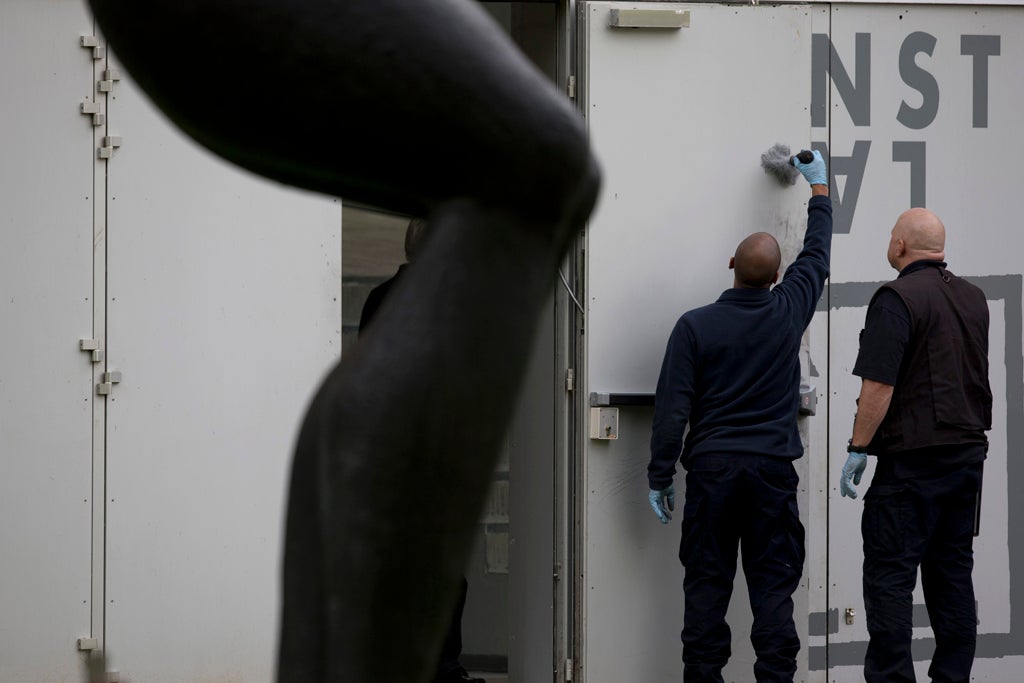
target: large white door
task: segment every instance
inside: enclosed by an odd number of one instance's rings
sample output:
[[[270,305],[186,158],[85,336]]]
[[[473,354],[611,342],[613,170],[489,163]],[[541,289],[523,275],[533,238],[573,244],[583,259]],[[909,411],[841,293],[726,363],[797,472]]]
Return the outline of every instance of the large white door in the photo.
[[[302,410],[318,380],[340,352],[340,207],[337,201],[283,188],[227,166],[179,135],[118,72],[81,1],[8,0],[0,4],[0,76],[7,97],[1,114],[9,160],[0,169],[3,215],[0,237],[0,305],[5,347],[0,359],[0,450],[6,470],[0,481],[0,564],[0,681],[80,681],[86,650],[106,647],[109,667],[136,681],[271,681],[275,651],[283,501],[291,447]]]
[[[80,351],[80,339],[93,339],[93,173],[95,153],[92,117],[80,114],[81,102],[94,99],[93,54],[80,46],[80,36],[92,34],[92,22],[79,2],[37,2],[33,0],[6,0],[0,6],[0,83],[5,93],[0,118],[6,152],[0,171],[0,323],[4,338],[0,355],[0,453],[4,469],[0,484],[0,681],[76,680],[82,672],[76,639],[90,636],[93,405],[91,354]]]
[[[581,4],[585,62],[581,96],[593,143],[606,175],[602,198],[587,232],[586,392],[653,395],[667,338],[678,317],[688,309],[712,302],[733,283],[728,263],[739,241],[751,232],[766,230],[777,236],[788,264],[802,245],[809,191],[805,182],[785,188],[763,173],[759,156],[778,141],[799,149],[810,144],[809,102],[812,7],[588,2]],[[648,507],[646,473],[651,414],[650,407],[623,407],[619,414],[619,438],[614,441],[591,440],[585,450],[582,595],[583,671],[588,683],[631,681],[681,681],[682,571],[678,558],[679,516],[668,526],[661,525]],[[741,574],[730,612],[734,653],[726,680],[751,680],[753,656],[748,639],[751,615]],[[809,384],[821,384],[815,369],[825,369],[825,324],[816,322],[808,335],[802,358]],[[817,417],[801,421],[805,445],[820,458],[825,439],[822,401]],[[806,579],[797,599],[797,615],[806,614],[812,601],[821,599],[824,581]],[[619,23],[660,23],[687,11],[689,25],[679,28],[627,28],[614,26],[617,10]],[[813,474],[805,457],[801,462],[801,508],[805,519]],[[823,553],[824,533],[808,525],[808,557]],[[797,617],[798,630],[806,638],[808,620]],[[675,479],[678,493],[685,491],[681,472]],[[803,662],[798,680],[810,680]],[[634,8],[656,13],[629,15]]]
[[[108,163],[108,368],[122,374],[108,398],[106,635],[112,668],[131,680],[155,683],[204,680],[269,681],[274,673],[284,498],[292,446],[303,410],[319,379],[340,353],[340,205],[338,201],[289,189],[231,167],[187,139],[157,112],[127,77],[115,85],[108,104],[108,135],[122,139]]]
[[[859,682],[867,638],[862,597],[860,520],[863,496],[852,502],[838,494],[838,469],[843,463],[861,380],[851,376],[868,301],[878,285],[896,276],[884,258],[891,228],[899,213],[913,206],[926,206],[942,217],[947,229],[947,260],[952,271],[972,279],[986,291],[991,309],[990,364],[995,407],[985,475],[981,531],[975,545],[979,638],[973,680],[999,682],[1018,679],[1024,650],[1024,589],[1024,546],[1011,530],[1022,528],[1024,509],[1013,501],[1014,484],[1023,477],[1019,456],[1024,440],[1024,387],[1022,383],[1021,278],[1019,218],[1015,198],[1021,181],[1017,163],[1024,153],[1019,114],[1024,104],[1024,7],[832,6],[828,21],[816,25],[814,61],[815,136],[829,144],[839,199],[830,294],[830,450],[833,469],[829,476],[829,605],[831,612],[827,653],[831,681]],[[919,587],[915,596],[914,631],[918,679],[924,681],[934,642]],[[858,490],[867,491],[874,464],[872,460]],[[826,658],[821,650],[811,651],[820,664]]]

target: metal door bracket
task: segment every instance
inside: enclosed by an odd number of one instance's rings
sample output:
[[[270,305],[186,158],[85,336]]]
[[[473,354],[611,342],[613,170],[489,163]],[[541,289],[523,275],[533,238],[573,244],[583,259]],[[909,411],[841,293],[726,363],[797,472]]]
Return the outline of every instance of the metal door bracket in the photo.
[[[103,59],[106,55],[106,48],[100,45],[97,37],[93,35],[84,35],[80,37],[80,43],[81,47],[91,49],[93,58],[95,60]]]
[[[101,159],[108,159],[112,157],[114,149],[120,147],[122,144],[122,138],[119,136],[105,136],[102,140],[102,146],[98,148],[98,157]]]
[[[80,110],[83,115],[91,115],[93,119],[93,126],[102,126],[105,122],[105,116],[101,111],[99,103],[86,100],[80,103]]]
[[[91,359],[93,363],[101,362],[103,359],[103,353],[99,346],[98,341],[94,339],[84,339],[80,339],[80,351],[91,352]]]
[[[104,396],[111,394],[113,389],[113,385],[120,383],[122,379],[122,373],[119,371],[109,371],[102,374],[102,382],[96,385],[97,394]]]
[[[121,72],[117,69],[113,68],[108,68],[103,71],[101,80],[99,80],[97,86],[98,92],[107,93],[112,91],[114,83],[122,78]]]

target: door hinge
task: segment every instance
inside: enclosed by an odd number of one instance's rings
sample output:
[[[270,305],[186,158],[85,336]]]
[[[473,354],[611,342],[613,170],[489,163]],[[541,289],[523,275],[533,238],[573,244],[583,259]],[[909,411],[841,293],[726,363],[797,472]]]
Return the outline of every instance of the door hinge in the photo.
[[[571,393],[574,389],[574,369],[569,367],[566,371],[566,391]]]
[[[120,383],[122,379],[122,373],[119,371],[109,371],[102,374],[102,382],[96,385],[98,395],[109,395],[113,389],[113,385]]]
[[[82,351],[91,353],[91,359],[93,363],[101,362],[103,359],[103,353],[99,346],[98,341],[94,339],[88,339],[84,338],[80,340],[80,350]]]
[[[564,679],[567,683],[573,680],[573,659],[565,659]]]
[[[91,116],[94,127],[102,126],[105,122],[105,115],[103,114],[99,103],[88,100],[84,100],[80,106],[80,112],[84,115]]]
[[[97,91],[103,93],[107,93],[112,91],[114,82],[121,80],[121,72],[117,69],[109,68],[103,71],[102,78],[97,83]]]
[[[575,75],[569,75],[567,81],[567,94],[570,99],[575,100],[576,96],[576,79]]]
[[[82,35],[80,38],[80,46],[92,50],[92,56],[94,60],[99,60],[105,58],[106,54],[106,48],[100,45],[97,36],[93,35]]]
[[[123,141],[121,136],[104,136],[102,140],[102,146],[98,148],[98,158],[103,159],[108,159],[112,157],[114,149],[120,147]]]

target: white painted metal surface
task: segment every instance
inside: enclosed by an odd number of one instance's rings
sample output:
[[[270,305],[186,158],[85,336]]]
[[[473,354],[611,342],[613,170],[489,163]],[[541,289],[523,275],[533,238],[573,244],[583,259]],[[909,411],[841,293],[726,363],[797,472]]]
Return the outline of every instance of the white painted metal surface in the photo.
[[[5,344],[0,367],[0,449],[9,474],[0,481],[0,558],[0,680],[76,680],[81,660],[74,640],[89,635],[110,646],[113,667],[132,680],[270,680],[274,653],[281,512],[289,451],[302,406],[339,347],[337,204],[274,186],[223,166],[170,129],[125,80],[115,85],[105,132],[124,140],[110,160],[110,192],[101,196],[92,118],[79,114],[80,101],[95,97],[95,65],[78,40],[93,29],[80,3],[7,0],[0,4],[1,83],[18,101],[2,111],[9,161],[0,171],[5,226],[0,232],[0,296]],[[912,2],[769,7],[690,5],[691,26],[674,30],[610,29],[603,17],[613,7],[666,8],[668,3],[579,3],[587,60],[579,83],[595,144],[606,170],[605,193],[588,235],[587,366],[577,372],[577,391],[652,392],[668,331],[681,311],[711,301],[732,282],[725,265],[738,239],[754,229],[775,229],[791,258],[802,237],[804,188],[774,188],[757,165],[758,154],[774,141],[827,143],[832,151],[840,218],[826,315],[816,317],[805,340],[804,371],[821,396],[817,417],[801,421],[809,456],[801,460],[802,506],[808,533],[805,589],[796,596],[806,651],[798,681],[858,681],[865,636],[860,588],[860,503],[838,498],[834,480],[843,460],[858,383],[850,374],[868,295],[892,274],[882,256],[896,214],[919,199],[947,222],[951,268],[986,287],[992,310],[992,385],[997,398],[976,571],[981,630],[975,681],[1012,681],[1024,660],[1020,623],[1024,549],[1012,531],[1024,523],[1011,495],[1023,435],[1022,292],[1014,202],[1024,144],[1017,121],[1024,106],[1024,12],[1019,3]],[[644,500],[650,410],[625,407],[617,443],[590,443],[584,459],[583,672],[588,681],[680,680],[681,570],[677,561],[678,520],[666,529],[655,521]],[[549,582],[544,507],[532,507],[523,489],[550,490],[546,464],[533,461],[515,474],[513,507],[526,526],[512,535],[531,548],[512,554],[516,594],[530,597],[513,609],[513,661],[525,681],[545,678]],[[735,634],[731,679],[749,680],[748,611],[741,588],[729,616]],[[77,348],[79,338],[99,338],[110,369],[124,372],[109,399],[96,399],[93,386],[103,369]],[[522,453],[543,448],[547,436],[525,424],[539,404],[523,406]],[[837,85],[820,62],[828,37],[849,84]],[[919,678],[924,676],[930,630],[920,625]],[[105,282],[107,206],[110,211],[110,295]],[[103,544],[101,517],[109,511],[109,544]],[[850,627],[840,617],[848,605],[859,614]],[[837,632],[827,635],[830,609],[838,611]],[[807,124],[820,105],[823,120]]]
[[[848,5],[855,4],[864,5],[929,6],[957,5],[970,6],[1003,7],[1024,6],[1024,0],[847,0],[841,4]],[[813,4],[832,7],[834,3],[821,2],[817,0],[812,0]]]
[[[284,500],[291,450],[305,403],[340,350],[340,205],[337,201],[287,189],[231,167],[202,150],[169,125],[128,79],[116,85],[109,107],[109,133],[125,140],[109,162],[108,279],[109,368],[124,373],[109,399],[108,448],[107,641],[112,667],[130,680],[154,683],[207,680],[267,681],[272,679],[277,638],[278,583]]]
[[[79,114],[80,102],[93,94],[92,56],[79,45],[80,35],[92,34],[92,23],[80,3],[6,0],[0,6],[0,82],[6,95],[0,118],[4,133],[5,162],[0,168],[0,325],[4,335],[0,359],[0,453],[5,469],[0,481],[0,558],[0,681],[76,680],[81,671],[76,639],[90,636],[90,559],[93,369],[89,354],[79,350],[79,338],[93,338],[93,249],[92,245],[93,133],[91,118]]]
[[[831,85],[828,125],[815,124],[815,138],[829,142],[835,171],[845,164],[849,175],[837,177],[847,230],[835,236],[831,294],[830,394],[832,402],[830,440],[830,607],[838,609],[840,630],[829,639],[830,678],[840,683],[862,680],[860,667],[867,638],[861,592],[860,502],[839,497],[836,482],[860,384],[851,374],[867,302],[876,285],[896,276],[884,259],[890,230],[899,213],[912,205],[927,205],[943,219],[947,228],[947,259],[953,273],[974,278],[988,293],[991,312],[991,382],[996,403],[985,475],[982,532],[975,545],[980,637],[973,680],[996,683],[1015,679],[1024,653],[1019,582],[1024,580],[1024,552],[1011,530],[1021,526],[1020,512],[1011,503],[1012,482],[1021,478],[1016,465],[1022,439],[1021,284],[1016,202],[1020,181],[1018,162],[1024,155],[1024,139],[1019,124],[1024,98],[1024,8],[884,7],[834,5],[831,14],[832,67],[835,74],[840,61],[855,87]],[[915,619],[919,678],[925,679],[932,635],[925,619]],[[851,627],[841,618],[848,606],[859,615]],[[915,599],[923,617],[923,598],[919,589]],[[859,487],[863,494],[870,480],[870,469]],[[851,189],[863,175],[856,200]]]
[[[588,230],[587,353],[586,392],[653,393],[669,331],[683,311],[712,301],[733,283],[727,265],[737,243],[750,232],[767,229],[777,235],[789,262],[802,244],[809,193],[806,183],[784,188],[760,169],[760,155],[777,141],[799,148],[809,144],[808,98],[812,8],[593,2],[581,4],[586,56],[583,101],[593,142],[606,174],[602,200]],[[650,409],[622,408],[617,441],[590,441],[586,452],[585,669],[587,683],[615,683],[628,680],[681,681],[682,569],[678,561],[679,519],[662,527],[647,505],[646,465],[649,459]],[[689,9],[690,28],[653,30],[608,28],[611,7]],[[748,641],[750,617],[742,575],[729,617],[734,633],[730,679],[750,680],[753,656]],[[677,492],[685,491],[682,473],[676,477]],[[798,609],[806,611],[806,594],[800,594]],[[798,628],[805,634],[807,620],[798,620]]]
[[[992,314],[992,386],[997,399],[986,478],[982,534],[976,545],[980,633],[975,680],[1009,681],[1024,658],[1024,635],[1014,622],[1024,555],[1011,530],[1024,523],[1011,498],[1024,409],[1021,328],[1021,282],[1014,202],[1024,141],[1017,127],[1024,83],[1021,71],[1024,10],[1016,6],[956,7],[933,4],[817,4],[803,9],[693,6],[690,30],[616,33],[599,18],[608,3],[586,3],[584,107],[607,173],[606,191],[589,233],[588,259],[587,391],[652,392],[667,331],[682,310],[711,300],[730,283],[724,272],[716,286],[715,253],[727,254],[739,236],[742,211],[764,214],[771,202],[753,194],[756,178],[733,169],[751,130],[797,145],[810,115],[814,142],[830,148],[837,209],[831,284],[805,343],[804,372],[822,399],[818,416],[802,422],[809,457],[803,461],[801,503],[808,532],[808,562],[797,608],[807,610],[807,621],[797,618],[805,644],[798,681],[859,681],[866,636],[861,588],[860,503],[838,498],[835,481],[845,455],[859,380],[850,376],[868,298],[878,285],[894,276],[883,255],[895,216],[912,205],[926,205],[941,215],[948,228],[947,256],[954,271],[974,279],[988,293]],[[624,408],[619,443],[590,442],[586,461],[586,680],[680,679],[677,639],[681,600],[675,543],[661,540],[643,498],[650,412]],[[758,41],[780,25],[757,12],[804,12],[811,18],[789,42],[804,53],[770,74],[759,71],[777,65]],[[746,34],[741,23],[717,34],[743,41],[721,59],[708,47],[696,58],[682,56],[700,40],[701,13],[761,17]],[[748,616],[734,601],[730,614],[735,652],[726,677],[748,678],[751,654],[744,638]],[[925,676],[932,632],[923,619],[915,629],[919,676]],[[694,94],[701,107],[687,100],[678,84],[692,80],[708,88]],[[761,90],[792,93],[780,106]],[[721,167],[710,146],[729,145]],[[788,106],[789,126],[770,119]],[[850,626],[841,618],[848,606],[858,614]],[[758,116],[739,117],[749,106],[758,106]],[[784,243],[792,248],[796,236],[783,230]],[[728,185],[715,181],[732,171]],[[594,644],[616,642],[614,651]],[[720,201],[729,190],[740,198]],[[672,278],[687,282],[682,292]],[[730,100],[737,89],[743,102]]]

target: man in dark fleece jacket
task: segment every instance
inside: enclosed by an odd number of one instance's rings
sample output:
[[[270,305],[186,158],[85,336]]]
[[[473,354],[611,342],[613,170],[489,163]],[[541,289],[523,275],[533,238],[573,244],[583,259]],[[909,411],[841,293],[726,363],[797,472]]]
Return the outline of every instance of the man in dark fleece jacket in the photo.
[[[800,581],[804,560],[804,535],[796,498],[798,477],[792,462],[804,453],[797,426],[800,373],[798,352],[829,273],[832,220],[826,164],[817,151],[809,164],[793,161],[812,187],[803,249],[777,286],[781,256],[777,241],[767,233],[754,233],[741,242],[728,266],[734,270],[734,285],[712,304],[684,313],[670,335],[657,388],[649,467],[650,503],[662,523],[667,523],[674,508],[673,478],[680,456],[687,472],[680,559],[685,569],[683,646],[684,682],[722,682],[721,671],[731,655],[731,635],[725,617],[733,587],[739,543],[753,616],[751,638],[757,658],[753,672],[758,683],[792,683],[800,644],[794,624],[792,594]]]

